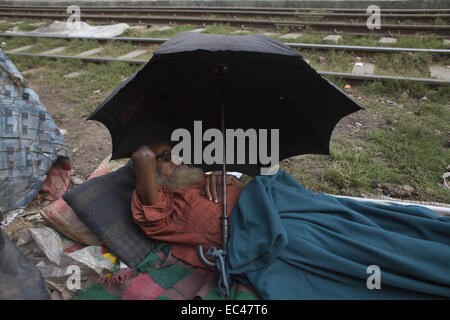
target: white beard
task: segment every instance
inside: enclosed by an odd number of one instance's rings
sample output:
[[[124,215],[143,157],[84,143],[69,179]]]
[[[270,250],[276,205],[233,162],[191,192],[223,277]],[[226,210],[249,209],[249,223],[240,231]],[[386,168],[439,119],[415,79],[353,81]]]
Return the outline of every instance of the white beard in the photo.
[[[203,183],[205,179],[205,175],[202,169],[197,168],[190,166],[185,165],[181,165],[181,166],[177,168],[169,179],[165,179],[156,174],[156,181],[158,185],[167,184],[174,190],[182,190],[186,189],[191,185]]]

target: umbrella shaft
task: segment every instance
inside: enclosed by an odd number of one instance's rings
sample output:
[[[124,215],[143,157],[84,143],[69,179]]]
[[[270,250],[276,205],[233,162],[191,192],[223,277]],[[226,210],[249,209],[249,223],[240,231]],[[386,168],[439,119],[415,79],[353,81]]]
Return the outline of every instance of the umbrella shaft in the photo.
[[[222,199],[223,206],[222,225],[222,250],[226,250],[227,245],[228,227],[227,205],[226,180],[226,143],[225,138],[226,140],[225,131],[225,106],[222,102],[221,107],[221,126],[223,141],[223,155],[222,178],[222,188],[223,192]]]

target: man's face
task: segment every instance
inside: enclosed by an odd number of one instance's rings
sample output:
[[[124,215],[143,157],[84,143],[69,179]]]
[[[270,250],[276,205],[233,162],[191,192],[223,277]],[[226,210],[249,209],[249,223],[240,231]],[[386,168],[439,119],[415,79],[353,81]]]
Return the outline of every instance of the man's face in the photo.
[[[169,180],[175,170],[179,165],[174,164],[171,160],[171,152],[172,148],[168,145],[161,142],[157,142],[150,145],[151,150],[153,151],[156,157],[156,169],[160,177],[165,180]]]

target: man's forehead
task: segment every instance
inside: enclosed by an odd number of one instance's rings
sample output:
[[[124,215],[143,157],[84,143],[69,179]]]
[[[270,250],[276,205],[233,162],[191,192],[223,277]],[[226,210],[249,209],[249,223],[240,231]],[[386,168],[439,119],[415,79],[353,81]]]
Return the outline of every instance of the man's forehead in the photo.
[[[173,148],[169,145],[163,142],[155,142],[150,144],[150,148],[155,152],[159,154],[166,151],[171,151],[172,149]]]

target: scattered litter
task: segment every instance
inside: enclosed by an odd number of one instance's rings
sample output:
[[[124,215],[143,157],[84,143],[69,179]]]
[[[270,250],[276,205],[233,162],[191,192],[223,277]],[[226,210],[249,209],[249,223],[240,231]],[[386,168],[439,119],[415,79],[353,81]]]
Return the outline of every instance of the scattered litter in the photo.
[[[340,35],[329,35],[325,37],[324,36],[323,40],[328,41],[332,41],[337,42],[342,39],[342,36]]]
[[[364,62],[355,62],[352,71],[352,73],[357,74],[368,74],[370,75],[374,73],[375,65],[376,64]]]
[[[40,213],[34,213],[36,214],[29,215],[28,214],[25,218],[26,221],[32,221],[36,220],[43,221],[42,216]]]
[[[396,43],[397,41],[397,39],[396,38],[388,37],[382,37],[379,41],[379,43]]]
[[[450,176],[450,172],[445,172],[442,177],[444,182],[444,186],[448,189],[450,189],[450,184],[446,182],[448,181],[447,180]],[[449,166],[450,168],[450,165]]]
[[[280,37],[282,39],[296,39],[304,34],[300,33],[289,33],[287,34],[286,34]]]
[[[68,286],[68,277],[72,275],[74,269],[79,269],[80,280],[86,284],[87,280],[91,280],[96,277],[108,277],[111,273],[120,269],[120,263],[116,257],[103,246],[83,246],[61,235],[51,228],[47,227],[41,228],[30,228],[22,231],[16,243],[16,245],[39,269],[46,282],[47,285],[51,292],[52,299],[66,300],[70,298],[73,292],[80,288],[73,287]]]
[[[195,32],[200,33],[206,30],[206,28],[197,28],[199,29],[190,30],[190,32]]]
[[[93,93],[96,94],[100,94],[101,92],[101,90],[97,89],[98,90],[94,90]]]
[[[425,96],[421,98],[420,101],[429,101],[429,99]]]
[[[68,130],[64,129],[59,129],[59,130],[62,136],[63,134],[63,136],[66,135],[68,132]]]
[[[343,87],[346,89],[350,89],[353,87],[349,84],[347,84]]]
[[[383,100],[388,104],[392,105],[396,105],[398,104],[393,101],[387,99]]]
[[[71,150],[73,151],[71,152],[75,153],[79,150],[78,149],[77,147]]]
[[[112,25],[92,26],[84,22],[79,22],[79,27],[75,24],[59,21],[55,21],[48,26],[45,26],[35,30],[26,32],[24,31],[16,30],[6,31],[6,33],[10,33],[32,35],[53,35],[74,36],[78,37],[81,36],[104,37],[112,37],[121,35],[125,31],[129,28],[129,25],[125,23],[121,23]]]
[[[80,185],[80,184],[84,183],[84,179],[81,176],[73,175],[71,178],[72,183],[76,185]]]

